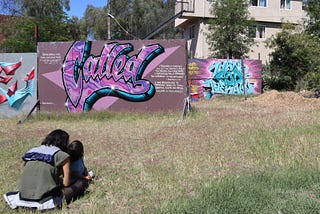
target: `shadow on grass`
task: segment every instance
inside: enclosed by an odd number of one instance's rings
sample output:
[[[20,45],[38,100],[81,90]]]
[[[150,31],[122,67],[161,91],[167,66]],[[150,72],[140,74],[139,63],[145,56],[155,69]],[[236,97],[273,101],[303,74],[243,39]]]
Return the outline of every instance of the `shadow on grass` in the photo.
[[[319,171],[316,169],[299,169],[272,170],[255,174],[248,174],[237,177],[226,177],[218,181],[213,181],[208,187],[204,188],[198,197],[194,198],[184,198],[170,205],[166,205],[155,211],[157,213],[245,213],[320,213],[320,202],[319,198],[320,188],[320,182]]]

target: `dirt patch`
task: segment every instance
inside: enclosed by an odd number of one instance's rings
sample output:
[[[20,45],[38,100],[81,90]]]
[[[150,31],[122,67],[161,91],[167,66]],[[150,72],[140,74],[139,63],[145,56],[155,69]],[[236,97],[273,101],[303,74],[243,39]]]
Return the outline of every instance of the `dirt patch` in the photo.
[[[280,92],[275,90],[271,90],[271,91],[264,92],[264,93],[258,96],[249,98],[247,101],[251,104],[256,105],[272,108],[294,109],[307,110],[316,110],[320,109],[320,98],[307,98],[302,95],[304,94],[293,92]]]

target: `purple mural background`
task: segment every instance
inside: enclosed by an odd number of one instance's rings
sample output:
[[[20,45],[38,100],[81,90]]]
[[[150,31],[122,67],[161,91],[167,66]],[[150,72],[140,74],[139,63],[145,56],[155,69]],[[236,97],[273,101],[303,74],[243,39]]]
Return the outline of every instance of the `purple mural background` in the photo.
[[[98,41],[86,42],[82,41],[70,42],[66,42],[38,43],[38,67],[39,73],[38,82],[41,111],[64,111],[77,112],[94,110],[131,111],[174,111],[183,109],[187,83],[186,70],[187,63],[186,50],[186,44],[185,40],[131,40],[129,41]]]
[[[262,64],[260,60],[245,60],[213,59],[188,59],[188,83],[190,90],[191,97],[199,98],[200,97],[205,97],[208,92],[207,89],[209,89],[210,93],[210,97],[215,94],[244,94],[244,88],[245,88],[247,94],[261,94],[262,86]],[[243,70],[244,72],[245,79],[243,79]],[[242,86],[245,82],[245,87]]]

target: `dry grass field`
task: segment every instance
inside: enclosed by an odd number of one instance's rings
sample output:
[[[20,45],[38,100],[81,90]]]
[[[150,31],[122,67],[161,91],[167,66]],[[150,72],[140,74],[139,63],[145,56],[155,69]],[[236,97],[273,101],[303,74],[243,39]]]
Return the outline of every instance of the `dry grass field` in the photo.
[[[227,175],[236,176],[246,173],[254,173],[276,168],[280,169],[295,166],[310,168],[319,167],[320,111],[320,99],[312,98],[305,98],[294,92],[284,92],[270,91],[258,96],[251,96],[245,99],[239,96],[219,96],[209,100],[202,100],[191,103],[192,109],[181,121],[181,112],[148,114],[128,113],[93,112],[83,114],[37,114],[21,124],[16,124],[20,118],[0,119],[0,170],[1,194],[16,190],[16,185],[23,168],[21,157],[29,148],[39,145],[44,136],[52,130],[58,128],[64,129],[70,133],[72,139],[80,139],[85,144],[85,162],[96,174],[95,182],[89,188],[85,196],[59,211],[51,211],[62,213],[153,213],[183,197],[191,198],[197,196],[202,188],[210,183]],[[0,213],[12,213],[1,197]]]

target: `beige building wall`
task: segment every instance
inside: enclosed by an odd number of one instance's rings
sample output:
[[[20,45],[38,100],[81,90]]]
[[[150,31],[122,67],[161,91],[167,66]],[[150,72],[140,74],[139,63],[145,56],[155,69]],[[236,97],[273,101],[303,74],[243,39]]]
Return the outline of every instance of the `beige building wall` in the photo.
[[[301,23],[306,18],[306,14],[302,8],[302,0],[291,0],[290,4],[290,8],[280,9],[280,0],[266,0],[266,7],[254,6],[249,6],[249,12],[251,15],[257,22],[260,26],[264,27],[264,31],[261,32],[262,38],[258,38],[260,34],[257,31],[257,38],[255,38],[255,44],[251,46],[251,50],[248,54],[248,59],[261,59],[263,64],[269,61],[269,55],[272,50],[265,48],[265,41],[277,33],[281,31],[281,24],[283,21],[297,24]],[[183,16],[175,21],[175,26],[181,28],[183,31],[184,38],[187,39],[188,48],[190,57],[199,58],[208,58],[210,55],[209,47],[206,38],[206,34],[208,31],[208,20],[214,17],[210,14],[211,2],[207,0],[184,0],[182,1],[177,1],[176,8],[176,13],[182,10],[184,10]]]

